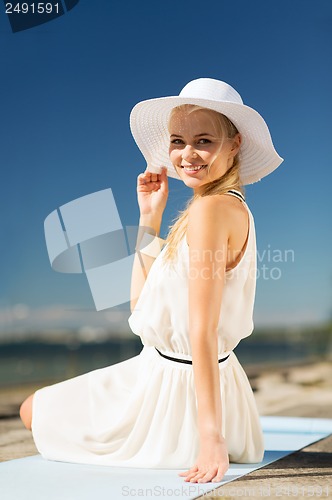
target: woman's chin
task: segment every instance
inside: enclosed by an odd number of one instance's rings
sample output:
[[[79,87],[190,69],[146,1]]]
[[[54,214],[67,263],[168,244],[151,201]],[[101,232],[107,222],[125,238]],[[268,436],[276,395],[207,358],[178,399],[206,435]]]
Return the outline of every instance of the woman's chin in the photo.
[[[186,174],[181,168],[181,171],[177,171],[181,179],[188,187],[195,188],[200,186],[201,185],[206,182],[206,179],[202,179],[202,175],[201,174],[198,178],[198,174],[194,175]]]
[[[205,183],[204,182],[204,181],[197,179],[186,178],[182,178],[182,180],[187,187],[194,189],[198,188]]]

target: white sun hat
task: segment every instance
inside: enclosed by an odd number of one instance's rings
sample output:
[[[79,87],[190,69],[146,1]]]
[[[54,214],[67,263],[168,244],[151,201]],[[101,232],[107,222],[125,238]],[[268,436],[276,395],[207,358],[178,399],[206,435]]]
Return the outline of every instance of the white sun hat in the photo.
[[[257,111],[243,104],[242,98],[235,89],[223,81],[207,78],[199,78],[188,83],[182,90],[178,96],[173,96],[151,99],[140,102],[132,109],[130,116],[130,125],[133,136],[147,163],[147,170],[159,174],[162,167],[166,165],[168,176],[180,179],[169,158],[169,147],[170,141],[168,127],[168,121],[172,109],[183,104],[193,104],[214,110],[227,116],[234,124],[242,136],[242,141],[239,154],[240,164],[240,180],[243,185],[255,183],[273,171],[284,161],[277,153],[273,145],[269,130],[265,121]]]

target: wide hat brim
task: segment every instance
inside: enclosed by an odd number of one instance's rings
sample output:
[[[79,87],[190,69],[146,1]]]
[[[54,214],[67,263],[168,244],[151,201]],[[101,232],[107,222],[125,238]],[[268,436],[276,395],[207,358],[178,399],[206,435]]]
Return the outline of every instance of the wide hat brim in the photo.
[[[240,164],[239,174],[242,185],[255,183],[275,170],[283,161],[274,148],[268,127],[261,115],[253,109],[243,104],[241,98],[234,89],[223,82],[209,79],[200,79],[193,82],[207,83],[215,82],[226,85],[236,94],[238,102],[231,102],[227,100],[208,99],[201,97],[180,95],[146,100],[139,103],[133,108],[130,117],[130,125],[133,136],[147,163],[148,170],[155,173],[161,173],[161,167],[166,166],[168,176],[178,179],[180,178],[170,160],[169,155],[169,140],[168,121],[172,109],[183,104],[193,104],[216,111],[225,115],[234,123],[242,137],[242,141],[239,154]]]

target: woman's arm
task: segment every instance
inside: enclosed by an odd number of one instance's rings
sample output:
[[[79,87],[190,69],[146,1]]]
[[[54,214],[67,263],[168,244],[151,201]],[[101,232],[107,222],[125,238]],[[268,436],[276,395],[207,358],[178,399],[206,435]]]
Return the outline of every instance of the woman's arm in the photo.
[[[218,356],[218,344],[217,329],[220,315],[222,296],[227,260],[227,253],[231,224],[231,210],[227,201],[221,196],[209,196],[200,198],[193,203],[189,210],[187,233],[190,260],[189,269],[189,329],[192,352],[193,368],[198,408],[198,424],[200,444],[200,452],[195,466],[188,472],[181,475],[187,475],[186,480],[206,482],[214,479],[220,481],[229,466],[228,454],[224,437],[222,433],[222,416]]]
[[[156,257],[151,256],[139,251],[138,249],[135,254],[132,272],[131,285],[131,294],[130,307],[132,312],[136,304],[151,267]],[[137,245],[140,249],[140,245],[145,233],[159,235],[161,223],[161,218],[147,215],[141,215],[139,222],[139,225],[137,239]]]
[[[167,203],[168,193],[168,181],[166,168],[163,168],[161,174],[156,174],[146,171],[137,177],[137,197],[140,210],[140,215],[137,241],[138,251],[135,253],[131,280],[130,301],[130,305],[131,311],[133,311],[155,258],[145,254],[139,251],[142,238],[145,232],[151,235],[159,235],[163,212]]]

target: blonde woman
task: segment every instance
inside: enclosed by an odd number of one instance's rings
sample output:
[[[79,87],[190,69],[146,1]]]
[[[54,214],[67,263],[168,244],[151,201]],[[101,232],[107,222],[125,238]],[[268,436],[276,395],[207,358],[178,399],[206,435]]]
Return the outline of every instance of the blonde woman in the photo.
[[[142,339],[143,348],[139,355],[122,362],[39,390],[22,404],[21,417],[27,428],[31,428],[38,449],[44,458],[61,461],[131,467],[178,469],[181,477],[190,482],[220,482],[229,468],[229,462],[258,463],[264,458],[264,440],[254,396],[247,377],[233,350],[239,342],[253,332],[253,311],[256,283],[256,245],[254,219],[244,197],[244,185],[256,182],[276,169],[282,161],[274,149],[266,123],[256,111],[244,105],[240,96],[230,85],[217,80],[203,78],[189,82],[178,96],[143,101],[135,106],[131,114],[132,133],[149,166],[137,179],[137,192],[140,216],[137,246],[132,275],[130,328]],[[191,189],[193,196],[170,229],[165,242],[158,236],[168,196],[168,175],[178,179]]]

